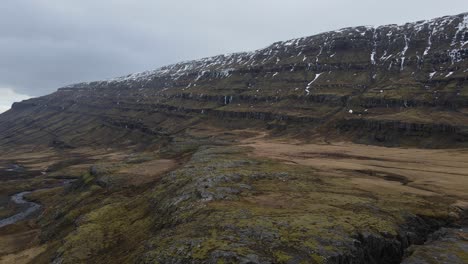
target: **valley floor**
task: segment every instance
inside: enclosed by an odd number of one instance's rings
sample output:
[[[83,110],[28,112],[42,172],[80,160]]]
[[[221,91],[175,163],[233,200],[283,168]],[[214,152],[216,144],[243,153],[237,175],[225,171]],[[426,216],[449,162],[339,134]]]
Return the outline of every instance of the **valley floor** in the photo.
[[[245,140],[245,145],[254,148],[253,154],[256,156],[272,158],[287,163],[308,166],[318,169],[328,176],[338,176],[349,175],[357,185],[364,189],[373,189],[377,188],[390,189],[399,192],[431,196],[447,196],[462,199],[458,202],[461,204],[468,200],[468,149],[449,149],[439,150],[408,148],[390,148],[349,143],[317,144],[310,144],[279,142],[257,138],[253,140]]]
[[[28,219],[0,229],[0,263],[116,263],[309,263],[468,263],[467,211],[468,203],[468,149],[441,149],[389,148],[354,144],[345,142],[323,143],[305,143],[294,140],[272,138],[267,133],[250,130],[236,130],[228,132],[208,128],[190,130],[183,136],[153,149],[121,148],[84,148],[60,150],[49,148],[24,148],[4,151],[0,156],[1,185],[0,190],[0,218],[7,218],[23,209],[8,200],[14,193],[43,189],[31,193],[27,198],[43,205],[42,211]],[[67,187],[58,185],[65,179],[77,179]]]

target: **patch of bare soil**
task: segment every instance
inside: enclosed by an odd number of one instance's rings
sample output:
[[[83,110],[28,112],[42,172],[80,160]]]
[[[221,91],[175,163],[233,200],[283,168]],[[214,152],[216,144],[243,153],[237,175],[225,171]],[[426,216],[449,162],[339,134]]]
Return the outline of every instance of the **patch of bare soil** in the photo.
[[[148,183],[157,180],[160,176],[176,167],[178,163],[174,160],[166,159],[160,159],[146,162],[133,165],[134,166],[123,168],[116,173],[127,175],[127,181],[128,183],[136,186]]]
[[[39,246],[31,248],[15,253],[10,254],[0,257],[0,263],[18,264],[22,264],[33,263],[30,261],[32,261],[38,256],[46,250],[46,246],[44,244],[43,246]]]
[[[375,188],[390,189],[397,192],[425,195],[448,195],[464,201],[468,201],[468,151],[461,149],[440,149],[436,150],[404,148],[390,148],[375,146],[361,145],[344,142],[328,144],[304,144],[297,142],[276,141],[267,138],[264,133],[259,133],[257,136],[243,140],[241,144],[252,148],[252,154],[257,156],[266,157],[289,163],[310,166],[321,171],[323,175],[341,177],[351,177],[358,187],[375,191]]]
[[[31,228],[25,223],[23,223],[7,228],[3,228],[0,234],[0,256],[11,255],[25,250],[29,248],[34,247],[38,245],[39,239],[38,241],[39,230]]]

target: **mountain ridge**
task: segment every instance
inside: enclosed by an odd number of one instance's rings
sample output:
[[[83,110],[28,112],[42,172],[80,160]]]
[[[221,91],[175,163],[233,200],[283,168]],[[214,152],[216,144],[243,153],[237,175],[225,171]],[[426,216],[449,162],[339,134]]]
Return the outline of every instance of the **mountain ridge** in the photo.
[[[429,25],[429,28],[433,27],[436,22],[453,20],[447,24],[452,23],[455,18],[463,16],[463,21],[457,26],[459,27],[463,26],[462,30],[468,28],[468,11],[457,15],[450,16],[450,15],[440,17],[428,20],[421,20],[414,22],[410,22],[402,24],[390,24],[377,26],[373,25],[365,25],[353,27],[345,27],[337,30],[327,31],[304,37],[294,38],[284,41],[277,41],[263,48],[252,51],[245,51],[221,54],[213,56],[204,57],[199,59],[187,60],[167,65],[151,70],[141,72],[137,72],[122,76],[99,81],[81,82],[65,86],[62,88],[70,88],[82,85],[89,85],[90,83],[103,82],[108,82],[124,80],[130,77],[144,76],[148,76],[162,72],[166,69],[175,67],[181,65],[193,64],[210,60],[214,60],[222,57],[227,58],[239,56],[244,56],[253,55],[258,52],[261,52],[276,45],[288,45],[306,39],[325,34],[336,33],[366,28],[367,30],[392,27],[395,28],[404,28],[410,26],[420,26]],[[463,47],[468,43],[466,42],[460,45]],[[455,35],[456,38],[458,36],[458,32]],[[424,51],[428,53],[428,50]]]
[[[31,142],[14,131],[25,131],[39,126],[46,143],[67,141],[69,145],[75,145],[91,135],[83,130],[82,136],[62,132],[71,129],[81,131],[84,127],[77,123],[67,123],[66,116],[79,119],[83,122],[96,122],[94,129],[103,126],[126,130],[136,130],[137,134],[152,131],[162,131],[165,135],[186,129],[194,124],[211,123],[224,119],[235,121],[239,128],[260,125],[278,134],[309,139],[317,137],[391,146],[410,145],[432,147],[461,146],[468,140],[468,92],[467,84],[468,32],[468,13],[410,23],[400,26],[354,27],[276,43],[257,51],[215,56],[166,66],[152,71],[132,74],[106,81],[98,81],[67,86],[52,94],[14,104],[12,110],[0,116],[0,124],[5,124],[0,132],[3,137],[0,144],[8,142]],[[61,122],[50,123],[48,116],[61,116]]]

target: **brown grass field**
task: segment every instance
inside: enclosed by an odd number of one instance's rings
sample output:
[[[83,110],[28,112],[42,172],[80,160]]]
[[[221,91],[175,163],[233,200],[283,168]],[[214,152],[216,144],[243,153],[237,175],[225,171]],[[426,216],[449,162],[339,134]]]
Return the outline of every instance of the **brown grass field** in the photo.
[[[329,184],[335,184],[333,188],[338,191],[345,189],[352,195],[358,195],[357,205],[371,196],[381,201],[382,206],[386,206],[384,200],[390,197],[392,201],[389,211],[393,210],[398,202],[414,197],[439,204],[448,201],[447,208],[468,209],[468,149],[442,149],[390,148],[355,144],[347,142],[321,143],[305,143],[295,140],[270,138],[266,133],[250,130],[232,131],[228,133],[212,129],[208,135],[205,131],[192,131],[192,135],[203,134],[203,136],[230,140],[232,145],[248,150],[245,157],[269,161],[280,169],[286,168],[294,172],[296,166],[303,173],[308,168]],[[2,181],[0,195],[4,202],[0,210],[3,215],[11,214],[15,209],[5,202],[10,195],[17,192],[53,186],[61,176],[80,177],[96,164],[105,170],[109,182],[114,183],[123,188],[126,197],[133,197],[157,184],[166,173],[178,169],[182,164],[179,160],[161,157],[158,152],[152,152],[136,154],[130,150],[80,148],[67,151],[59,151],[52,149],[25,149],[0,153],[0,167],[4,169],[11,163],[23,165],[26,169],[37,173],[36,177],[26,176]],[[337,194],[332,194],[326,198],[320,193],[311,192],[302,187],[314,182],[297,180],[297,186],[284,182],[261,181],[252,186],[261,191],[257,194],[243,197],[238,201],[213,201],[209,207],[220,211],[229,208],[251,208],[261,214],[291,209],[295,213],[305,210],[319,211],[325,214],[332,208],[328,204],[346,204],[343,197]],[[44,253],[50,248],[56,248],[60,245],[40,242],[41,228],[31,219],[0,229],[0,263],[35,263],[37,256],[51,256]],[[31,197],[43,204],[45,213],[59,203],[61,188],[37,192]],[[59,169],[43,174],[39,173],[62,163]],[[321,201],[321,199],[332,199],[314,204],[309,201]],[[294,188],[298,188],[303,194],[294,193]],[[412,209],[417,203],[408,202]],[[108,195],[104,191],[102,200]],[[310,221],[304,218],[304,224]],[[130,185],[135,189],[127,189]]]

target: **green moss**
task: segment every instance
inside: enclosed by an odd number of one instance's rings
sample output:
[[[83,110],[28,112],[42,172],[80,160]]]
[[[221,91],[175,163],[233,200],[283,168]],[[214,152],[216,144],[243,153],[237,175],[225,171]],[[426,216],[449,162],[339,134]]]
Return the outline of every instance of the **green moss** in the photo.
[[[59,252],[63,253],[63,258],[68,262],[81,262],[98,257],[103,250],[111,252],[115,252],[115,254],[122,254],[117,250],[133,247],[145,238],[148,234],[151,222],[146,216],[145,204],[143,200],[139,200],[139,204],[135,201],[125,202],[112,202],[108,201],[104,206],[95,209],[83,216],[79,223],[78,228],[64,239],[64,243]]]
[[[311,257],[315,264],[321,264],[325,263],[325,259],[326,260],[324,257],[317,254],[312,254]]]
[[[82,178],[84,185],[88,185],[92,183],[95,179],[95,177],[88,172],[87,172],[82,175]]]
[[[463,264],[464,263],[468,263],[468,252],[467,250],[463,250],[461,249],[457,251],[456,252],[455,254],[459,257]]]
[[[220,239],[219,238],[217,234],[217,230],[213,229],[212,231],[211,229],[211,236],[206,239],[206,240],[202,241],[200,245],[194,248],[193,253],[193,257],[196,259],[202,259],[200,260],[206,259],[209,255],[209,253],[216,249],[224,248],[228,248],[228,244],[227,242]]]
[[[273,251],[273,255],[276,261],[276,263],[287,263],[292,257],[285,253],[286,252],[280,251]]]

